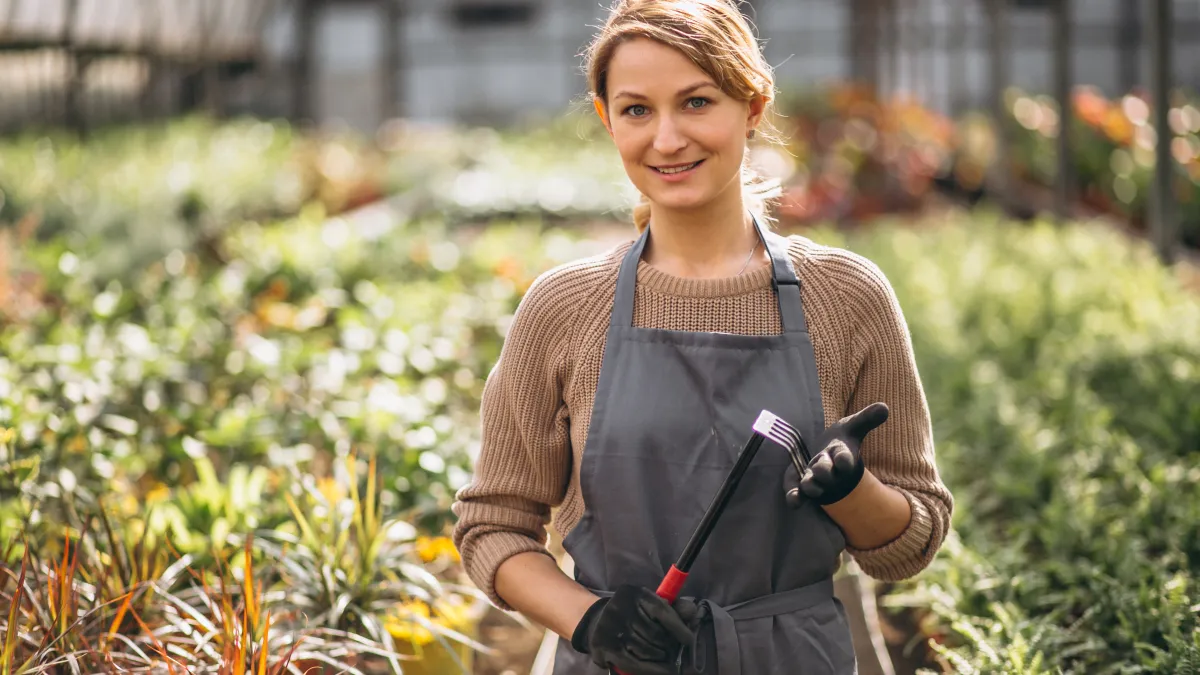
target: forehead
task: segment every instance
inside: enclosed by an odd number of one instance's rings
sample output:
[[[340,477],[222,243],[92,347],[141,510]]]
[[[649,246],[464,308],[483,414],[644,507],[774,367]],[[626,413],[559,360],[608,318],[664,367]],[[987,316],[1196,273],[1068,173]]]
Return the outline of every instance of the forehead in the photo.
[[[712,77],[678,50],[648,38],[635,38],[617,46],[609,62],[607,72],[607,88],[613,95],[623,90],[647,96],[658,95],[673,95],[677,90],[702,82],[713,83]]]

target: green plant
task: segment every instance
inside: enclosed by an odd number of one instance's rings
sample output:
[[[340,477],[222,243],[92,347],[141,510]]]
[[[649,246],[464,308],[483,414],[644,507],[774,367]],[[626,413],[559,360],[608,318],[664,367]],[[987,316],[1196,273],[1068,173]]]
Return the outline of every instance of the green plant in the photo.
[[[319,201],[335,212],[379,194],[372,176],[378,174],[376,154],[352,137],[298,133],[285,123],[245,119],[222,123],[199,116],[162,123],[106,130],[82,141],[68,134],[36,132],[0,142],[0,223],[16,223],[28,217],[40,222],[39,237],[61,239],[77,255],[89,261],[88,269],[101,285],[114,278],[125,278],[175,249],[220,252],[210,247],[224,228],[245,218],[272,218],[295,214],[306,202]]]
[[[401,673],[399,648],[388,625],[399,619],[429,631],[442,648],[453,653],[451,641],[487,652],[487,648],[465,634],[475,621],[469,613],[448,611],[470,598],[483,602],[478,592],[439,579],[423,568],[416,547],[416,529],[400,518],[383,518],[380,507],[375,458],[370,459],[361,489],[356,459],[349,455],[334,476],[318,482],[298,476],[293,484],[302,489],[298,495],[284,494],[293,513],[295,533],[282,529],[260,533],[259,547],[278,562],[285,602],[303,612],[315,626],[364,635],[385,648],[380,654],[394,673]],[[430,617],[415,609],[414,600],[440,611]],[[466,673],[466,663],[457,665]]]
[[[934,423],[939,469],[956,497],[955,529],[962,539],[962,552],[948,545],[937,564],[894,599],[929,614],[926,633],[940,642],[937,651],[956,672],[1026,672],[1101,673],[1172,672],[1196,659],[1199,548],[1194,526],[1200,516],[1200,473],[1195,469],[1197,411],[1194,392],[1200,391],[1200,299],[1143,244],[1111,230],[1086,224],[1017,226],[976,212],[915,228],[893,222],[846,237],[831,232],[819,235],[865,254],[886,272],[905,311]]]
[[[141,623],[160,658],[172,673],[210,672],[219,675],[278,675],[289,670],[289,666],[305,638],[303,634],[280,631],[263,596],[263,581],[256,578],[251,542],[247,540],[242,551],[241,584],[234,580],[231,568],[218,560],[215,584],[210,584],[208,570],[191,572],[200,585],[174,593],[158,588],[157,592],[165,602],[162,608],[162,622],[154,627]]]
[[[126,632],[144,607],[152,584],[170,586],[181,572],[181,566],[157,567],[163,549],[137,546],[132,549],[118,544],[110,531],[107,532],[108,552],[94,546],[86,532],[76,540],[64,535],[60,560],[48,563],[40,562],[38,550],[24,544],[19,572],[0,565],[0,597],[8,608],[6,617],[1,616],[0,673],[7,675],[30,675],[61,672],[82,673],[100,672],[120,668],[125,672],[146,672],[152,664],[137,640],[127,637]],[[5,559],[11,558],[10,551],[5,551]]]
[[[169,535],[174,545],[181,551],[196,554],[206,554],[214,549],[219,553],[225,546],[232,533],[252,530],[258,527],[269,527],[280,519],[272,518],[264,521],[266,509],[266,490],[273,481],[278,488],[279,479],[273,479],[270,469],[265,466],[250,467],[244,464],[236,464],[229,469],[223,479],[218,476],[216,469],[207,456],[200,455],[192,458],[197,480],[185,486],[174,490],[162,489],[159,497],[153,500],[157,509],[152,524],[156,531]],[[170,501],[160,501],[169,495]]]

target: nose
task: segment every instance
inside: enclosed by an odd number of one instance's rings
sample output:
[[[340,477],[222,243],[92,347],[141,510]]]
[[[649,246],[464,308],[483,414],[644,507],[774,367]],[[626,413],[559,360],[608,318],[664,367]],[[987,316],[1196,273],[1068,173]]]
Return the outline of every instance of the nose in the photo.
[[[653,147],[656,152],[664,156],[671,156],[683,150],[687,145],[687,141],[675,119],[669,115],[659,116],[654,136]]]

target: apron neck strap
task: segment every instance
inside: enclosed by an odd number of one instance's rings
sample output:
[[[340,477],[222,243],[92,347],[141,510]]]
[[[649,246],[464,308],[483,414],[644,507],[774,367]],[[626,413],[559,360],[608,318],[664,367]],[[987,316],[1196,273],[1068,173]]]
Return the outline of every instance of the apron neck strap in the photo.
[[[786,238],[764,229],[757,217],[751,214],[753,224],[771,259],[772,271],[772,286],[778,302],[783,332],[808,332],[801,302],[800,282],[794,270],[789,256]],[[618,273],[611,324],[617,327],[632,327],[637,269],[649,236],[651,227],[647,226],[623,259]]]

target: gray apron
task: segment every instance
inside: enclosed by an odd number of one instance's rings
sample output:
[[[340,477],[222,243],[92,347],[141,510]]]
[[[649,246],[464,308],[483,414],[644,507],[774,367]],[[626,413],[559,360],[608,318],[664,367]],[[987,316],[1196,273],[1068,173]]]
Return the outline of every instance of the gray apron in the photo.
[[[759,336],[649,329],[632,327],[637,268],[650,231],[648,227],[622,261],[593,412],[580,470],[585,512],[563,543],[575,563],[575,580],[603,597],[624,583],[656,588],[679,554],[737,457],[760,410],[767,409],[795,425],[810,443],[825,426],[816,363],[803,312],[799,282],[788,257],[786,238],[767,231],[755,220],[754,225],[770,254],[783,334]],[[700,600],[704,618],[696,643],[683,652],[681,672],[726,675],[848,675],[857,671],[844,607],[834,597],[832,579],[845,543],[842,533],[819,506],[809,502],[795,511],[784,503],[783,477],[790,460],[785,450],[770,441],[761,448],[696,561],[680,595]],[[604,672],[559,639],[554,675],[600,675]]]

